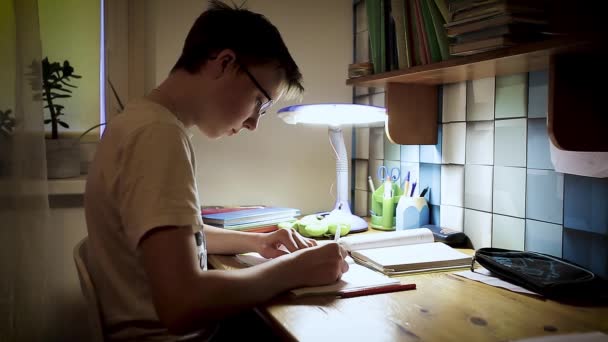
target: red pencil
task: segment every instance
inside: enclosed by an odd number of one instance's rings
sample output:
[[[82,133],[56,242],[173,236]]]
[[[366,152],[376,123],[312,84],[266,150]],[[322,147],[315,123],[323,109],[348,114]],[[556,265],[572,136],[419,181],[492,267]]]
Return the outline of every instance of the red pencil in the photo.
[[[402,291],[416,289],[416,284],[412,283],[413,284],[396,284],[369,288],[348,290],[344,290],[339,293],[337,297],[344,298],[349,298],[353,297],[369,295]]]

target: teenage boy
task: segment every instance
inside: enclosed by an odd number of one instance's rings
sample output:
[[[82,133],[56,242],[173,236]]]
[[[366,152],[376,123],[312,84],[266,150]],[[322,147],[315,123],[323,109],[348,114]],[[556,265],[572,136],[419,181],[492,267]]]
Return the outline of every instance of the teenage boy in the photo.
[[[211,1],[208,9],[196,20],[186,39],[181,56],[167,78],[145,98],[133,102],[109,124],[100,143],[87,180],[85,207],[88,232],[88,264],[100,303],[106,337],[117,340],[174,340],[176,336],[194,332],[202,339],[211,338],[220,320],[264,302],[285,291],[297,287],[329,284],[337,281],[348,268],[344,260],[346,251],[334,243],[321,246],[291,230],[280,230],[267,234],[234,232],[204,225],[201,219],[197,186],[195,180],[196,167],[195,156],[187,128],[195,126],[210,139],[233,135],[244,129],[255,130],[260,118],[278,98],[302,92],[301,75],[278,31],[264,16],[243,9],[230,7],[218,1]],[[206,254],[232,254],[253,251],[274,259],[262,265],[234,271],[206,270]]]

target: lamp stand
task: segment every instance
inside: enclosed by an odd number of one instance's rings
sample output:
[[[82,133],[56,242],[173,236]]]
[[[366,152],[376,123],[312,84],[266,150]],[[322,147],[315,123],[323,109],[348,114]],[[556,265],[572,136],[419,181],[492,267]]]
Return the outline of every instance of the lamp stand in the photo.
[[[348,164],[347,151],[344,142],[342,130],[340,127],[329,127],[329,132],[330,143],[335,153],[336,163],[336,186],[337,192],[335,207],[328,215],[337,214],[349,217],[351,226],[350,232],[356,233],[368,230],[368,225],[366,221],[360,217],[352,214],[348,201]]]

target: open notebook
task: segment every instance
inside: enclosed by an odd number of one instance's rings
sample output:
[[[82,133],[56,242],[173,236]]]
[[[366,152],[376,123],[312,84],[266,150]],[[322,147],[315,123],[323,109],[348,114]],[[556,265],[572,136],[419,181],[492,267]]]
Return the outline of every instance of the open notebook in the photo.
[[[349,271],[343,274],[342,278],[337,282],[333,284],[322,286],[298,288],[290,291],[292,295],[296,296],[319,295],[339,295],[346,292],[359,289],[368,289],[399,284],[401,282],[397,279],[392,279],[386,276],[362,266],[355,264],[351,258],[346,258],[349,265]],[[237,256],[238,261],[249,266],[256,265],[268,261],[269,259],[264,258],[257,253],[242,254]]]
[[[471,262],[471,256],[462,253],[441,242],[435,242],[432,232],[426,228],[418,228],[399,231],[348,236],[341,239],[340,243],[345,247],[356,262],[388,275],[394,275],[431,270],[458,268],[469,266]]]

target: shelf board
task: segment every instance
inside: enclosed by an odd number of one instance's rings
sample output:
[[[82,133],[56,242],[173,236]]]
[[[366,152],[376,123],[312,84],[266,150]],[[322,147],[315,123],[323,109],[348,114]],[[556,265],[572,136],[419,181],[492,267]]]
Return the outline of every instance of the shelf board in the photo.
[[[386,83],[395,83],[437,85],[517,73],[548,69],[551,55],[576,50],[588,46],[587,42],[570,38],[560,38],[510,47],[486,52],[464,57],[456,57],[445,61],[429,64],[416,66],[406,69],[349,79],[346,81],[347,85],[363,87],[386,87]]]
[[[48,195],[79,195],[84,194],[85,190],[86,180],[86,175],[80,175],[82,176],[72,178],[60,179],[52,179],[48,180]]]

